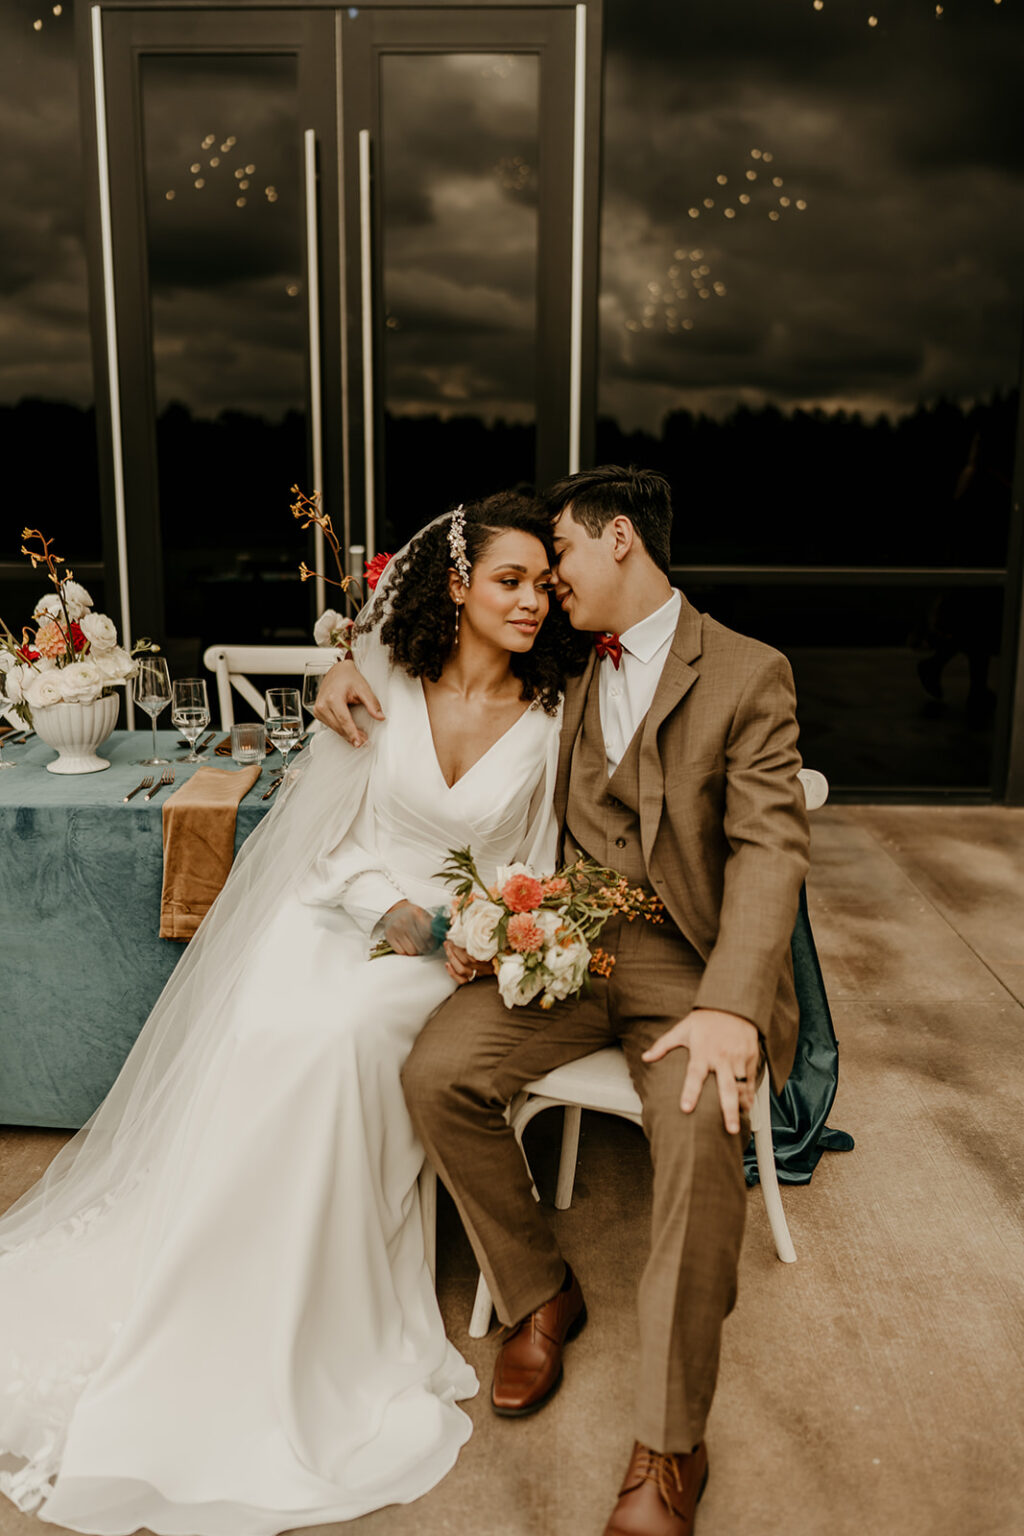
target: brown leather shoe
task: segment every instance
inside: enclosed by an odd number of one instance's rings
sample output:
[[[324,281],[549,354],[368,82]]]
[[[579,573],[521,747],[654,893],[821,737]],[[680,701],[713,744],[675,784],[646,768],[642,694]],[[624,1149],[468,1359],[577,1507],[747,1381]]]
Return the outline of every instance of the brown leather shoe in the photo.
[[[708,1463],[706,1447],[703,1440],[692,1453],[658,1453],[637,1442],[620,1493],[618,1502],[605,1528],[604,1536],[693,1536],[696,1507],[707,1483]]]
[[[534,1413],[549,1399],[560,1385],[563,1373],[562,1358],[564,1344],[576,1336],[586,1321],[586,1309],[579,1283],[567,1265],[566,1283],[553,1297],[505,1333],[495,1366],[491,1399],[495,1414],[516,1418]]]

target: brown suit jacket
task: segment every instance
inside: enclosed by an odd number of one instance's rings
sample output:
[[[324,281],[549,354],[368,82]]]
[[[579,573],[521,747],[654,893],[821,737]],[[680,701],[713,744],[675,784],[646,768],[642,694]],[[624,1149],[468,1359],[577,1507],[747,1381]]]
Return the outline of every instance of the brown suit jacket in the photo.
[[[808,866],[809,839],[797,744],[796,701],[790,666],[782,654],[699,613],[684,597],[675,636],[643,729],[640,754],[641,838],[649,878],[676,924],[706,963],[695,1005],[728,1011],[752,1021],[764,1038],[773,1085],[780,1090],[792,1066],[799,1026],[790,948],[800,892]],[[567,687],[554,806],[564,827],[572,747],[581,728],[587,692],[596,672],[595,660]]]

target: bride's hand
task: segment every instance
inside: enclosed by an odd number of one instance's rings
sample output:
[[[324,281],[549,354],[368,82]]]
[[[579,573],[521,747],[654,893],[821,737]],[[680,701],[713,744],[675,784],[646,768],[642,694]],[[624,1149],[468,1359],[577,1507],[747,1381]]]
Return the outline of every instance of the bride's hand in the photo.
[[[366,735],[354,721],[349,706],[361,703],[373,718],[381,721],[385,718],[378,700],[367,682],[351,660],[341,660],[331,667],[322,680],[313,712],[316,719],[341,735],[355,747],[362,746],[367,739]]]
[[[477,961],[464,949],[446,939],[444,946],[447,957],[446,968],[460,986],[475,980],[479,975],[493,975],[493,968],[490,962]]]
[[[432,932],[432,920],[430,912],[404,899],[388,910],[382,921],[384,938],[396,953],[406,955],[417,955],[425,953],[436,947],[436,940]]]

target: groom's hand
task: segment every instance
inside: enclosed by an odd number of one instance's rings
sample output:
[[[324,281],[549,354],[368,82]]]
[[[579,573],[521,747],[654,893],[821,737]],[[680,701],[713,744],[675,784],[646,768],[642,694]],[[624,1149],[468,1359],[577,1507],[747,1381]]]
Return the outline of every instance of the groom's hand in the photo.
[[[708,1074],[715,1073],[724,1123],[731,1135],[739,1132],[741,1107],[749,1114],[753,1106],[759,1057],[758,1033],[754,1025],[741,1017],[722,1011],[700,1008],[694,1010],[660,1037],[641,1057],[647,1063],[657,1062],[672,1049],[683,1046],[689,1050],[689,1066],[684,1081],[680,1103],[683,1113],[693,1112]]]
[[[355,747],[362,746],[367,739],[366,735],[354,721],[349,706],[361,703],[373,718],[380,720],[385,718],[378,700],[366,681],[351,660],[342,660],[331,667],[322,680],[313,712],[316,719],[341,735]]]
[[[445,940],[444,945],[446,956],[446,968],[451,976],[460,985],[473,981],[480,975],[493,975],[493,965],[489,962],[477,961],[464,949],[449,940]]]
[[[387,911],[382,920],[383,936],[397,954],[416,955],[426,953],[437,946],[433,935],[431,914],[421,907],[403,899]]]

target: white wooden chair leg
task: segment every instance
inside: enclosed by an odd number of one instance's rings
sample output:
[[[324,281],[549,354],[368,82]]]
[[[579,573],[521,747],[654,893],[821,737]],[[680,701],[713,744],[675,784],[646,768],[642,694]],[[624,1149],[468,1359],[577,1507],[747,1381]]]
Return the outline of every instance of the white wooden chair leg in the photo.
[[[469,1328],[469,1335],[473,1338],[484,1338],[490,1330],[493,1306],[492,1299],[485,1277],[481,1271],[479,1278]]]
[[[764,1072],[758,1085],[753,1119],[755,1151],[760,1182],[770,1226],[779,1259],[785,1263],[795,1263],[797,1258],[784,1212],[779,1188],[772,1141],[768,1073]]]
[[[582,1110],[579,1106],[567,1105],[564,1110],[563,1131],[554,1205],[558,1210],[568,1209],[571,1205],[577,1162]]]
[[[425,1254],[429,1270],[432,1280],[436,1280],[436,1227],[437,1205],[437,1175],[431,1164],[425,1160],[419,1176],[419,1190]]]

